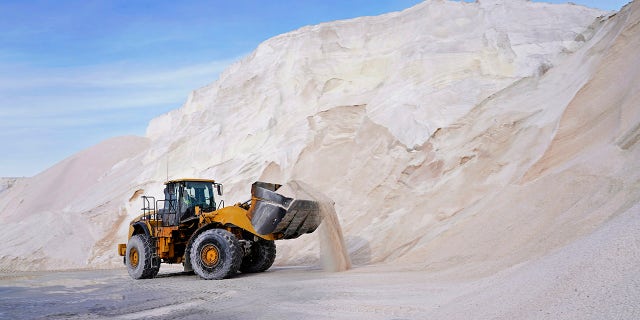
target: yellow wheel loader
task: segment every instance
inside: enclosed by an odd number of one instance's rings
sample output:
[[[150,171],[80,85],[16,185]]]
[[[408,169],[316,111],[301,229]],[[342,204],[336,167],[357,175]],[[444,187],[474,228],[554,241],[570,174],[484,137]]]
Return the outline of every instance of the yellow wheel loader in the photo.
[[[222,200],[216,205],[215,194],[221,196],[223,192],[223,185],[212,180],[198,179],[182,179],[165,182],[165,198],[158,200],[149,196],[142,196],[143,205],[142,214],[134,219],[130,224],[127,244],[118,244],[118,251],[121,255],[131,277],[135,279],[152,278],[157,275],[161,263],[182,263],[185,271],[192,271],[204,279],[222,279],[230,277],[240,271],[244,273],[261,272],[270,268],[275,258],[276,250],[274,240],[296,238],[303,234],[313,232],[321,222],[319,203],[313,200],[288,198],[276,192],[282,186],[258,181],[252,185],[251,191],[252,197],[247,202],[225,207]]]

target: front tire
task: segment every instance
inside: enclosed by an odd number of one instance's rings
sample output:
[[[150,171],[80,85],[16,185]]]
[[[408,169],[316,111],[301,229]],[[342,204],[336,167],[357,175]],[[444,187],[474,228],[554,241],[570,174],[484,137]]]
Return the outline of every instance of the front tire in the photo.
[[[222,229],[212,229],[203,232],[196,238],[191,248],[190,259],[194,272],[202,278],[208,280],[216,279],[217,280],[226,278],[235,274],[238,270],[242,261],[242,249],[236,237],[231,233]]]
[[[159,262],[154,268],[152,261],[152,253],[155,248],[155,246],[149,237],[143,234],[138,234],[131,237],[128,241],[125,258],[125,262],[129,275],[134,279],[149,279],[155,277],[159,270]]]
[[[243,259],[240,269],[243,273],[253,273],[265,271],[271,267],[276,257],[276,248],[274,240],[269,241],[260,239],[262,240],[255,241],[251,246],[250,251]]]

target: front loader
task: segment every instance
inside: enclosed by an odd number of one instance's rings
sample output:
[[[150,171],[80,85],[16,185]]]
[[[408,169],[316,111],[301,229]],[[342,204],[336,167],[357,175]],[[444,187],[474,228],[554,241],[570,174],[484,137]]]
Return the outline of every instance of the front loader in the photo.
[[[148,196],[142,196],[143,205],[142,214],[134,219],[130,224],[127,244],[118,244],[118,251],[121,255],[131,277],[135,279],[153,278],[158,273],[161,263],[182,263],[186,271],[192,271],[204,279],[221,279],[231,277],[239,271],[244,273],[261,272],[271,267],[276,255],[275,240],[296,238],[303,234],[314,232],[321,222],[320,204],[313,199],[289,198],[276,192],[281,185],[262,182],[255,182],[251,188],[252,197],[249,201],[225,207],[223,201],[216,205],[214,194],[223,195],[223,186],[213,180],[199,179],[182,179],[165,182],[165,198],[161,200]]]

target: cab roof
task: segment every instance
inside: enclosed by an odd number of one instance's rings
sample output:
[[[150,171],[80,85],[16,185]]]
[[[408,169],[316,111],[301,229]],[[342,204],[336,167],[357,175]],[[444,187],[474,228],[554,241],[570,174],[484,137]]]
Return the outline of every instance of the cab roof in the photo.
[[[207,179],[189,178],[179,178],[181,179],[176,179],[165,182],[165,185],[172,184],[170,183],[185,182],[206,182],[215,183],[215,181],[211,179]]]

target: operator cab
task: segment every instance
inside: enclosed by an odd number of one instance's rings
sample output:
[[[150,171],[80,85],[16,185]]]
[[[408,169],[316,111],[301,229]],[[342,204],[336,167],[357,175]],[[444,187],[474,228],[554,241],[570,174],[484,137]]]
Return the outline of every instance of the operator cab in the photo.
[[[213,180],[195,179],[181,179],[169,181],[165,183],[165,199],[157,202],[163,202],[164,206],[160,205],[157,207],[164,207],[158,211],[165,226],[178,225],[191,219],[196,218],[196,206],[203,212],[210,212],[216,210],[216,204],[214,194],[214,189],[217,191],[218,195],[222,195],[222,185]]]

